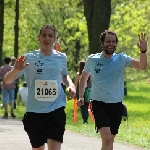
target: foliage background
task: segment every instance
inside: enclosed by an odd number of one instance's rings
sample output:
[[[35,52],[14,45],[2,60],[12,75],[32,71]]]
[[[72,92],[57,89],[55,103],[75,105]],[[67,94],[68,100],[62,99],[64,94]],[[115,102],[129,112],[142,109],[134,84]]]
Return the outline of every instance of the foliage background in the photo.
[[[19,23],[19,55],[30,51],[39,48],[37,38],[38,32],[41,27],[45,24],[53,24],[57,30],[62,48],[62,52],[66,53],[68,58],[68,67],[70,71],[71,77],[74,78],[78,65],[79,60],[85,60],[89,54],[87,27],[86,20],[84,14],[83,5],[81,0],[55,0],[51,1],[43,0],[39,0],[33,1],[25,0],[20,2],[19,7],[20,16]],[[118,35],[119,39],[119,43],[116,52],[123,52],[135,58],[139,58],[139,50],[136,45],[137,45],[138,39],[137,34],[141,32],[146,32],[149,36],[150,18],[149,14],[150,6],[150,1],[146,0],[136,0],[138,1],[131,0],[127,0],[123,1],[119,0],[112,0],[112,11],[111,16],[110,25],[109,29],[115,30]],[[12,56],[14,49],[14,25],[15,11],[14,13],[15,5],[15,0],[5,0],[4,25],[4,34],[3,53],[3,57],[8,56]],[[142,72],[142,73],[136,70],[130,68],[126,70],[127,74],[126,79],[128,81],[132,80],[134,81],[148,78],[149,70],[149,65],[147,70]],[[148,53],[148,61],[149,59],[149,51]]]

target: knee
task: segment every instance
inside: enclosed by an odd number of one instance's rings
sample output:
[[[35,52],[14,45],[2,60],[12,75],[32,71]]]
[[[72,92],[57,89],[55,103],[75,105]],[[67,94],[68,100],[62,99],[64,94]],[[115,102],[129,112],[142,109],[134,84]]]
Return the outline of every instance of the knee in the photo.
[[[107,146],[109,146],[113,144],[114,140],[113,136],[110,134],[109,135],[105,135],[105,137],[103,139],[103,144]]]

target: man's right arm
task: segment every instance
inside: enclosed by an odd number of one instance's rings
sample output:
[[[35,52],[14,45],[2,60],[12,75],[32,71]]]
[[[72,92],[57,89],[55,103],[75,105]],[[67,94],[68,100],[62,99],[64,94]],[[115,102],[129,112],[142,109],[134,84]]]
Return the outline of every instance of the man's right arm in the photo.
[[[4,77],[4,83],[7,84],[11,83],[18,78],[18,73],[19,71],[15,69],[13,69],[7,73]]]
[[[88,74],[84,71],[83,71],[79,81],[79,98],[84,98],[84,93],[85,89],[87,86],[87,82],[89,75],[90,74]]]
[[[79,100],[77,102],[77,106],[79,107],[83,105],[84,105],[84,93],[85,89],[87,86],[87,82],[89,75],[90,74],[88,74],[84,71],[83,71],[79,81]]]

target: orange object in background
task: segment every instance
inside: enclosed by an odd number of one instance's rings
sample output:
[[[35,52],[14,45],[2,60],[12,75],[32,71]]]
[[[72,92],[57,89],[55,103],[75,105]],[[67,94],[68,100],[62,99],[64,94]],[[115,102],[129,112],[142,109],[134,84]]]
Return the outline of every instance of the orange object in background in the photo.
[[[74,108],[73,119],[74,123],[77,123],[77,100],[78,99],[74,98]],[[90,104],[89,102],[88,111],[90,116],[92,120],[92,122],[96,122],[95,121],[93,114],[91,110]]]
[[[77,102],[76,98],[74,98],[74,109],[73,120],[75,124],[77,121],[77,106],[76,102]]]
[[[54,50],[56,50],[60,52],[61,52],[61,48],[60,43],[58,39],[58,35],[54,36],[56,37],[56,42],[55,40],[54,47],[53,46]]]
[[[61,52],[61,47],[59,42],[57,40],[54,46],[54,49],[60,52]]]
[[[93,114],[91,110],[91,105],[90,107],[91,104],[89,102],[88,110],[90,117],[91,115],[92,122],[95,122]]]

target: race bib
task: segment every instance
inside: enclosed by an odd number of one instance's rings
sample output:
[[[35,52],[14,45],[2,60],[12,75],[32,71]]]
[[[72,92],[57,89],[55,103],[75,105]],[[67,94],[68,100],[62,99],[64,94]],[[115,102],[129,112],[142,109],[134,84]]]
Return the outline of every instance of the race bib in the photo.
[[[35,80],[35,99],[37,99],[39,101],[49,101],[51,102],[55,100],[58,96],[58,84],[56,80]]]

